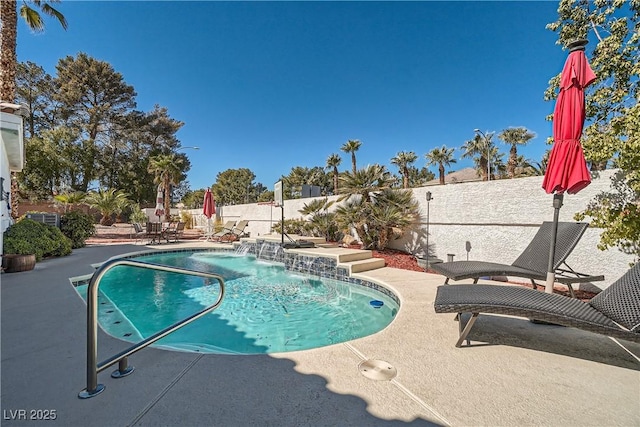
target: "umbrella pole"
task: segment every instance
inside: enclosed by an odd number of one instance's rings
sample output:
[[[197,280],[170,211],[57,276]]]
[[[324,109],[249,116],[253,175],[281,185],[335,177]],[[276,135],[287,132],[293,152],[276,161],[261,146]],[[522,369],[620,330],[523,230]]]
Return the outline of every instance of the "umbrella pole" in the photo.
[[[545,289],[545,293],[553,293],[553,291],[555,280],[555,273],[554,264],[556,241],[557,231],[559,219],[559,213],[563,200],[563,194],[554,194],[553,201],[554,215],[553,220],[551,240],[549,255],[547,275]]]

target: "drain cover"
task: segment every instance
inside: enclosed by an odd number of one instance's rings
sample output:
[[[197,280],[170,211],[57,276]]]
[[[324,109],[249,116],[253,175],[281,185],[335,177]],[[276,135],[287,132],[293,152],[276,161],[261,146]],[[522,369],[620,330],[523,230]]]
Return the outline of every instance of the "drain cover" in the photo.
[[[391,365],[387,362],[382,360],[373,360],[369,359],[362,362],[357,366],[362,375],[370,379],[381,381],[387,381],[393,379],[397,374],[396,368]]]

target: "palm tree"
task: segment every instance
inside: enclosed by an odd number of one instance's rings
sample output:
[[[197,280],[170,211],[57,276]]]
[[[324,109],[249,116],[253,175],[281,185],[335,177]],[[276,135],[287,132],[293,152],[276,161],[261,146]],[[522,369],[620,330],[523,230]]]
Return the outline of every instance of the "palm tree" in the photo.
[[[536,162],[530,163],[530,167],[531,167],[533,171],[532,175],[537,176],[541,176],[545,175],[548,163],[550,153],[551,149],[547,149],[544,153],[540,162]]]
[[[183,166],[183,160],[181,157],[174,154],[160,154],[149,159],[148,172],[155,174],[155,182],[162,184],[165,196],[164,200],[165,220],[170,221],[170,207],[171,199],[170,195],[171,185],[177,185],[181,175]]]
[[[474,138],[465,142],[461,148],[463,151],[462,158],[472,158],[478,170],[478,175],[482,176],[484,181],[490,180],[488,170],[490,166],[488,162],[490,158],[489,155],[493,155],[493,150],[494,148],[491,140],[495,132],[490,132],[483,137],[477,133],[475,134]]]
[[[385,188],[375,194],[371,201],[367,201],[363,198],[349,201],[336,209],[336,223],[347,234],[353,227],[362,243],[364,248],[371,248],[381,250],[385,249],[391,239],[400,237],[404,231],[413,226],[420,217],[419,206],[410,190]]]
[[[362,143],[357,139],[355,140],[348,140],[341,148],[341,150],[347,153],[351,153],[352,165],[352,171],[354,175],[357,170],[355,153],[360,147]]]
[[[96,208],[101,212],[102,216],[99,224],[106,225],[111,225],[112,223],[111,215],[120,211],[120,207],[124,204],[128,205],[130,202],[127,194],[120,190],[112,189],[105,190],[101,189],[97,192],[92,192],[87,195],[86,202],[92,207]]]
[[[376,231],[375,245],[379,251],[385,249],[391,239],[398,238],[409,228],[414,226],[420,217],[419,210],[419,204],[413,197],[413,193],[408,190],[398,190],[386,189],[376,195],[376,202],[372,207],[371,211],[369,228]]]
[[[54,203],[59,204],[64,206],[64,212],[67,213],[68,211],[69,205],[74,205],[82,203],[85,199],[87,195],[79,190],[75,192],[68,192],[60,194],[54,196]]]
[[[445,166],[449,167],[451,163],[456,163],[456,161],[453,157],[453,155],[455,148],[448,149],[445,144],[440,148],[435,148],[431,151],[425,155],[427,162],[427,166],[436,165],[438,166],[439,174],[439,181],[440,185],[445,185]]]
[[[525,145],[536,136],[535,133],[531,132],[525,127],[512,127],[502,131],[498,136],[505,144],[511,145],[508,163],[507,164],[507,173],[510,179],[515,177],[515,171],[517,164],[517,145]]]
[[[412,151],[408,152],[400,151],[396,156],[391,159],[391,163],[398,167],[403,178],[403,188],[408,190],[409,186],[409,166],[417,160],[417,155]]]
[[[368,219],[370,212],[370,204],[364,202],[364,198],[361,198],[356,200],[352,199],[343,204],[339,205],[336,209],[336,222],[341,231],[346,235],[351,235],[351,229],[354,229],[365,248],[371,245],[372,240],[368,235],[367,219]]]
[[[298,212],[304,215],[308,215],[307,228],[311,236],[323,236],[328,241],[335,241],[340,238],[335,219],[335,213],[327,211],[334,204],[334,200],[329,202],[327,198],[322,199],[318,198],[304,205]]]
[[[17,57],[16,51],[17,35],[17,0],[0,0],[0,101],[15,102]],[[51,1],[43,0],[23,1],[20,10],[20,15],[32,31],[43,31],[44,23],[38,11],[30,7],[28,3],[33,3],[44,13],[57,19],[66,31],[67,23],[63,15],[50,5]],[[18,215],[18,186],[16,172],[11,172],[11,213],[15,219]]]
[[[399,234],[408,226],[403,219],[407,215],[412,218],[418,215],[417,203],[413,202],[411,190],[392,190],[391,186],[395,180],[392,174],[382,165],[375,164],[359,170],[355,174],[348,172],[340,175],[340,193],[344,195],[339,201],[346,199],[346,203],[340,205],[336,210],[336,222],[346,234],[354,228],[365,248],[373,248],[384,249],[390,238]]]
[[[334,188],[333,191],[334,195],[338,195],[338,175],[339,177],[338,167],[341,162],[341,157],[337,154],[332,154],[327,158],[326,165],[326,169],[332,170],[333,180],[333,184]]]
[[[368,166],[353,173],[347,172],[340,176],[340,193],[344,195],[339,200],[349,200],[352,196],[359,195],[365,202],[370,203],[372,199],[372,193],[378,192],[391,187],[394,181],[393,176],[381,165],[375,164]]]

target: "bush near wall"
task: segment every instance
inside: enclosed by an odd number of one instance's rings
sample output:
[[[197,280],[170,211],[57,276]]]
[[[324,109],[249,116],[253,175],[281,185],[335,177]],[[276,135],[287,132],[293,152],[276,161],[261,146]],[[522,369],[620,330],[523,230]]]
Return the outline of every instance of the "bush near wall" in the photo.
[[[23,219],[9,227],[4,233],[3,240],[3,252],[6,254],[35,254],[37,262],[46,257],[63,256],[72,253],[71,240],[67,237],[56,227],[47,225],[28,219]]]
[[[60,228],[63,234],[69,238],[73,249],[85,247],[85,243],[86,239],[95,234],[94,216],[80,211],[72,211],[61,216],[60,223]]]

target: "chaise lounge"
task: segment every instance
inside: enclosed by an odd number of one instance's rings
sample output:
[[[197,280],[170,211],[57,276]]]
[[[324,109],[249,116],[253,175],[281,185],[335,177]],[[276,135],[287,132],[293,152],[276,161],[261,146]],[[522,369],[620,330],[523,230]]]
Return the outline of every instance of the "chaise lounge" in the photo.
[[[221,242],[231,242],[237,240],[242,237],[246,236],[245,230],[249,222],[248,220],[240,220],[235,225],[230,228],[226,228],[226,224],[224,229],[214,235],[214,240]]]
[[[534,280],[546,280],[553,227],[553,222],[543,222],[537,233],[527,247],[511,265],[484,261],[460,261],[432,264],[430,268],[446,277],[445,284],[449,283],[449,279],[458,280],[473,278],[474,285],[480,277],[489,276],[512,276],[530,279],[534,287],[538,285]],[[556,274],[556,281],[567,286],[572,297],[574,296],[572,284],[605,280],[603,275],[593,276],[576,272],[566,263],[566,259],[571,253],[588,227],[588,223],[559,222],[556,236],[556,247],[553,267]]]
[[[207,240],[220,241],[221,238],[232,232],[233,229],[235,225],[235,221],[231,220],[226,222],[225,223],[220,231],[217,232],[212,234],[211,235],[210,231],[208,235],[205,231],[205,235],[203,239]]]
[[[456,347],[461,347],[464,340],[470,346],[470,341],[467,337],[480,313],[489,313],[524,317],[551,323],[580,329],[612,337],[640,343],[640,263],[629,270],[615,282],[588,302],[555,294],[551,294],[517,286],[471,284],[467,285],[443,285],[438,287],[434,307],[436,313],[456,313],[460,332]],[[471,317],[463,328],[461,313],[472,313]]]

